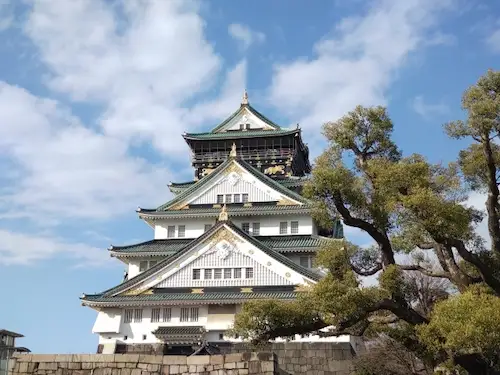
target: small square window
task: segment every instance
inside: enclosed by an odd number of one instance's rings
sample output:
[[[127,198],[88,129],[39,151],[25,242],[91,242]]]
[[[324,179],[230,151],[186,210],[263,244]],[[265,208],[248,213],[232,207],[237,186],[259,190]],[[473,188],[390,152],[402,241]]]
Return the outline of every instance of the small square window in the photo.
[[[139,271],[142,272],[146,271],[148,267],[148,261],[141,261],[139,265]]]
[[[245,126],[246,125],[242,123],[240,124],[239,125],[240,130],[244,130]]]
[[[219,268],[214,270],[214,279],[221,279],[222,277],[222,269]]]
[[[222,195],[217,195],[217,202],[218,204],[222,204],[224,199],[224,196]]]
[[[310,265],[309,258],[308,256],[302,256],[299,258],[299,262],[302,267],[310,268],[309,267],[309,263]]]
[[[248,202],[249,196],[248,198],[248,194],[242,194],[242,202],[244,203]]]
[[[126,334],[123,339],[125,342],[128,338],[128,337]]]
[[[253,278],[253,270],[254,272],[253,268],[246,268],[245,274],[245,278],[249,279]]]
[[[199,269],[193,269],[193,278],[194,280],[198,280],[201,279],[201,270]]]
[[[232,203],[232,195],[230,194],[226,194],[225,199],[225,203]]]
[[[240,194],[234,194],[234,203],[239,203],[241,202],[241,198]]]
[[[299,222],[297,221],[291,221],[291,233],[294,234],[298,234],[299,232]]]
[[[178,237],[185,237],[185,225],[179,225],[178,228]]]
[[[145,340],[147,339],[147,335],[145,334],[142,336],[144,341]]]
[[[280,230],[279,228],[280,232],[278,233],[283,234],[287,234],[288,232],[287,222],[280,222]]]
[[[167,231],[167,236],[168,238],[172,238],[175,237],[175,226],[168,226]]]
[[[252,224],[252,233],[255,237],[256,236],[260,235],[260,223],[258,222],[256,222]]]
[[[219,333],[219,340],[223,340],[224,338],[224,334],[223,333]]]
[[[242,273],[242,272],[241,268],[235,268],[234,271],[234,279],[241,279]]]
[[[250,223],[242,223],[242,229],[245,233],[249,233],[250,229]]]
[[[212,279],[213,271],[212,269],[205,269],[204,272],[204,279]]]

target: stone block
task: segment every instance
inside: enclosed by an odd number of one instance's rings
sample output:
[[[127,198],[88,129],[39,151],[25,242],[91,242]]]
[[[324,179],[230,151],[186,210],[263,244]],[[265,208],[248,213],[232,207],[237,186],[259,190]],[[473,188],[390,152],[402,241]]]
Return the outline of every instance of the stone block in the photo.
[[[180,373],[184,373],[187,372],[188,368],[187,365],[180,365],[179,367],[179,371]]]
[[[131,374],[132,375],[140,375],[142,374],[142,370],[140,369],[135,368],[137,369],[132,369]]]
[[[274,358],[274,354],[271,352],[260,352],[256,354],[258,355],[257,356],[260,361],[272,361],[276,358]]]
[[[131,375],[131,371],[133,371],[129,368],[123,368],[120,370],[120,374],[123,375]]]
[[[160,371],[160,375],[170,375],[170,366],[166,365],[162,365]]]
[[[158,364],[148,364],[147,367],[147,371],[152,372],[158,372],[160,369],[160,365]]]
[[[35,362],[32,362],[28,363],[28,372],[31,373],[35,372],[38,368],[39,364]]]
[[[140,355],[139,357],[139,361],[142,362],[152,364],[162,364],[163,358],[163,356],[155,355]]]
[[[141,363],[143,362],[137,364],[137,368],[144,370],[147,370],[148,366],[148,364],[146,363]]]
[[[121,371],[120,369],[114,368],[113,367],[111,374],[112,375],[120,375]]]
[[[239,369],[238,372],[239,375],[245,375],[249,374],[249,370],[247,369]]]
[[[28,367],[29,363],[27,362],[22,362],[19,364],[19,368],[18,372],[23,373],[29,372],[28,371]]]
[[[54,362],[55,360],[55,355],[51,354],[39,354],[35,355],[32,355],[32,361],[35,362],[45,363],[50,362]]]
[[[238,362],[242,360],[242,354],[240,353],[231,353],[233,354],[229,354],[225,355],[224,361],[227,363],[230,362]]]
[[[189,365],[197,365],[210,364],[210,356],[191,356],[186,358],[186,364]]]
[[[248,366],[249,374],[259,374],[261,371],[261,363],[258,361],[250,361],[249,363],[248,361]]]
[[[181,366],[177,365],[170,365],[169,368],[170,374],[179,374],[179,367]]]
[[[273,372],[275,368],[274,363],[275,362],[268,361],[264,361],[262,362],[261,363],[261,370],[265,372],[269,372],[269,371]]]
[[[235,369],[236,367],[236,362],[225,362],[224,365],[224,369]]]
[[[170,356],[166,355],[168,356],[163,356],[163,357],[162,361],[164,365],[185,365],[187,362],[187,357],[185,356]]]
[[[80,362],[71,362],[70,361],[68,369],[69,368],[70,369],[76,370],[80,370],[82,369],[81,364]]]
[[[209,357],[210,359],[210,364],[223,364],[224,362],[224,355],[214,355]]]
[[[126,368],[133,369],[137,368],[137,363],[126,363]]]

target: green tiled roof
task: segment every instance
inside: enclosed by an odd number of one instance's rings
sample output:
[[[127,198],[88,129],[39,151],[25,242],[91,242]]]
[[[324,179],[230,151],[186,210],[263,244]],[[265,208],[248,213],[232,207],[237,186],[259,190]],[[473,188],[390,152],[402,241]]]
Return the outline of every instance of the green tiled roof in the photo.
[[[311,209],[311,205],[305,204],[300,206],[296,205],[287,206],[283,205],[263,205],[246,207],[241,205],[238,206],[228,205],[226,207],[229,217],[233,217],[255,215],[272,215],[309,213]],[[166,218],[185,218],[208,217],[218,217],[221,209],[211,207],[207,208],[203,207],[192,207],[188,209],[159,211],[144,209],[139,209],[139,215],[143,218],[152,220]]]
[[[159,326],[153,333],[156,335],[191,335],[203,333],[205,330],[203,326]]]
[[[164,240],[153,240],[132,245],[116,247],[111,247],[110,250],[115,256],[133,256],[156,255],[167,256],[172,255],[189,245],[195,239],[166,239]],[[254,236],[254,238],[266,246],[278,252],[282,253],[316,251],[324,242],[333,240],[328,238],[316,236],[304,235],[294,235],[290,236]]]
[[[243,104],[225,120],[220,124],[213,129],[212,128],[212,132],[216,132],[218,131],[239,114],[246,109],[250,111],[253,114],[261,120],[266,123],[270,126],[278,130],[280,129],[280,127],[262,114],[249,104]]]
[[[273,299],[288,300],[295,299],[298,292],[287,292],[278,291],[274,292],[256,292],[252,293],[230,292],[194,293],[159,293],[136,295],[117,296],[87,295],[82,300],[88,304],[103,304],[110,305],[134,303],[141,302],[141,303],[148,302],[154,303],[155,302],[162,303],[171,302],[171,303],[188,301],[199,302],[211,302],[232,301],[236,302],[239,301],[254,300]]]
[[[236,158],[229,158],[218,166],[214,171],[191,186],[171,200],[157,208],[156,211],[166,211],[170,207],[179,202],[187,198],[191,194],[211,181],[215,179],[234,161],[235,161],[246,170],[263,183],[285,195],[294,199],[302,203],[307,203],[307,200],[300,195],[285,187],[261,172],[243,160]]]
[[[221,139],[230,139],[253,138],[275,136],[283,136],[295,134],[300,132],[300,129],[281,129],[279,130],[259,130],[237,131],[231,131],[216,133],[209,132],[201,133],[187,133],[183,134],[184,139],[188,140]]]
[[[180,257],[187,253],[195,246],[211,236],[215,232],[225,225],[238,234],[243,238],[279,262],[293,270],[313,280],[318,280],[322,277],[317,273],[295,263],[290,259],[266,246],[246,233],[236,226],[230,221],[219,221],[209,230],[194,240],[187,246],[180,251],[159,262],[154,266],[134,277],[126,281],[95,296],[104,297],[110,297],[127,290],[152,275],[159,271]],[[81,299],[86,300],[89,296],[84,295]]]

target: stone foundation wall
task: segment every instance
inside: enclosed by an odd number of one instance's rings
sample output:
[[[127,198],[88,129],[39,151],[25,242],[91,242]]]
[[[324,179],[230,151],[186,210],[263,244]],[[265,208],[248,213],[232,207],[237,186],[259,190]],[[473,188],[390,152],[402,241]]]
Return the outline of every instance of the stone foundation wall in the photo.
[[[247,352],[224,355],[206,356],[164,356],[129,354],[97,354],[61,355],[15,354],[9,362],[9,375],[196,375],[269,375],[282,374],[278,368],[275,355],[271,353],[251,353]]]

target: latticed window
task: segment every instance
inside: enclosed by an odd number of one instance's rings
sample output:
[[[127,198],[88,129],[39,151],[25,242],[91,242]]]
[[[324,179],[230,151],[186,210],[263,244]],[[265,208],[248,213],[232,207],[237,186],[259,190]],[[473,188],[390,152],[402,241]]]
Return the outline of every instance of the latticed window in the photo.
[[[245,274],[245,278],[249,279],[254,277],[254,272],[253,268],[246,268]]]
[[[234,194],[234,203],[239,203],[241,202],[241,198],[240,194]]]
[[[245,233],[249,233],[250,229],[250,223],[242,223],[242,229]]]
[[[211,269],[205,269],[204,272],[204,279],[212,279],[213,275],[213,270]]]
[[[254,222],[252,225],[252,233],[255,237],[256,236],[260,235],[260,223],[258,222]]]
[[[224,271],[224,279],[231,279],[232,273],[231,268],[225,268]]]
[[[192,322],[197,322],[199,317],[199,308],[190,308],[190,316],[189,320]]]
[[[225,203],[232,203],[232,195],[230,194],[226,194],[225,199]]]
[[[241,279],[242,273],[242,272],[241,268],[235,268],[234,271],[234,279]]]
[[[217,195],[217,202],[218,204],[222,204],[224,200],[224,196],[222,195]]]
[[[244,203],[248,202],[248,194],[242,194],[242,202]]]
[[[179,225],[178,228],[178,237],[185,237],[185,225]]]
[[[194,280],[198,280],[201,279],[201,270],[199,269],[193,269],[193,278]]]
[[[175,226],[168,226],[167,231],[167,236],[168,238],[172,238],[175,237]]]
[[[189,308],[181,308],[180,315],[180,321],[183,322],[188,322],[189,320]]]
[[[287,222],[280,222],[280,234],[287,234],[288,230]]]
[[[219,268],[214,270],[214,279],[221,279],[222,277],[222,269]]]
[[[143,310],[141,309],[135,309],[134,312],[134,321],[135,323],[139,323],[143,321],[142,320]]]
[[[151,318],[151,322],[155,323],[160,321],[160,308],[153,308],[152,311]]]
[[[165,322],[170,322],[171,320],[172,314],[172,310],[169,306],[169,308],[163,308],[162,321]]]
[[[146,271],[148,267],[148,261],[141,261],[139,267],[139,271],[142,272]]]
[[[133,319],[133,313],[134,313],[133,309],[127,309],[125,310],[124,323],[131,323]]]
[[[299,232],[299,222],[297,221],[291,221],[291,233],[294,234],[298,234]]]

